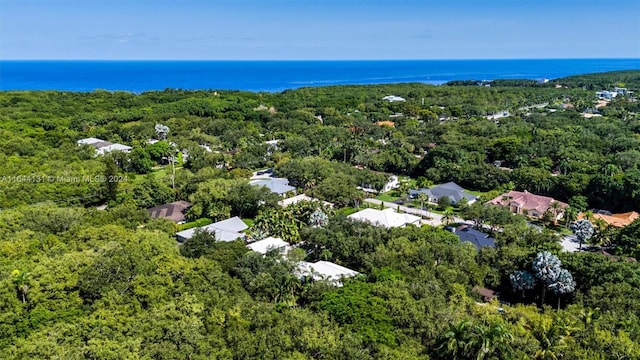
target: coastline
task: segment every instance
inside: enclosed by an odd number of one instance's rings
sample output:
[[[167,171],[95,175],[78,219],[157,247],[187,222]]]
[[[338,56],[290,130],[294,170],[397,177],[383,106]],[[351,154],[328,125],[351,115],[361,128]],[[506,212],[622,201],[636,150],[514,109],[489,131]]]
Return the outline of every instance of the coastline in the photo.
[[[52,90],[86,92],[97,90],[139,92],[164,90],[168,88],[190,90],[232,90],[262,92],[277,92],[304,87],[409,83],[419,83],[437,85],[456,80],[474,80],[555,79],[573,75],[621,70],[640,69],[640,59],[518,59],[512,60],[298,60],[233,61],[181,60],[172,61],[168,60],[147,61],[143,60],[0,60],[0,91],[23,90]]]

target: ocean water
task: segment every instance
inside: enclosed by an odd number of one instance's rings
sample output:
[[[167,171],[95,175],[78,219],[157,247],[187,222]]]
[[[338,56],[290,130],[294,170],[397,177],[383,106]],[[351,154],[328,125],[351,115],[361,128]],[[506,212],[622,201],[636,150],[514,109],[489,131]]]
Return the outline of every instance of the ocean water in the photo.
[[[170,88],[185,89],[208,89],[262,91],[276,92],[299,87],[354,84],[369,84],[411,82],[438,84],[453,80],[534,79],[546,78],[551,79],[578,74],[619,70],[640,69],[640,59],[559,59],[537,60],[404,60],[382,61],[26,61],[0,60],[0,90],[45,90],[84,91],[102,90],[140,92]]]

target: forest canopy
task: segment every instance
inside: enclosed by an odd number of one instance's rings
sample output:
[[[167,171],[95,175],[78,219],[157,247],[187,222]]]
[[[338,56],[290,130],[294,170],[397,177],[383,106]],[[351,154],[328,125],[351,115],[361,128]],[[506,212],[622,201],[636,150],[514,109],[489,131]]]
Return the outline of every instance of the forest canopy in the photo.
[[[640,209],[640,108],[633,93],[622,94],[603,104],[594,92],[621,87],[640,92],[640,71],[575,76],[542,84],[529,81],[499,81],[488,85],[463,82],[444,85],[404,84],[303,88],[276,93],[164,90],[138,94],[101,91],[82,93],[50,91],[0,92],[0,354],[2,359],[256,359],[601,359],[640,358],[640,264],[640,220],[622,229],[590,227],[584,240],[595,246],[616,245],[613,254],[583,251],[561,252],[560,237],[571,233],[569,217],[532,226],[525,217],[482,203],[509,190],[527,191],[567,202],[574,215],[594,208],[620,212]],[[495,238],[495,246],[479,249],[441,227],[426,225],[388,229],[350,220],[347,215],[371,205],[365,199],[384,189],[392,175],[401,178],[397,199],[407,194],[408,189],[453,181],[480,197],[476,204],[419,204],[456,222],[462,217]],[[251,240],[277,235],[294,246],[287,254],[250,252],[242,240],[222,242],[214,234],[200,231],[184,243],[176,242],[175,232],[216,222],[236,215],[244,220]],[[325,201],[279,206],[283,197],[249,183],[256,170],[286,179],[296,192]],[[328,261],[360,273],[337,283],[298,276],[299,263]],[[191,203],[184,225],[150,217],[146,209],[179,200]],[[89,137],[128,146],[132,150],[99,155],[94,147],[76,142]],[[391,94],[406,101],[384,101]]]

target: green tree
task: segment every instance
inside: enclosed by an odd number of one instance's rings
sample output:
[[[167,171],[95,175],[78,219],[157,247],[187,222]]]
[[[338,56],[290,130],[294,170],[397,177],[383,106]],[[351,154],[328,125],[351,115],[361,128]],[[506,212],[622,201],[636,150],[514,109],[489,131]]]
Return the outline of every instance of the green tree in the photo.
[[[438,206],[439,209],[442,210],[446,209],[452,205],[451,199],[447,196],[443,196],[439,197],[437,202]]]
[[[442,220],[444,221],[445,225],[448,225],[454,221],[455,221],[453,210],[451,207],[447,207],[443,213]]]
[[[416,197],[417,197],[417,199],[420,203],[420,207],[423,212],[425,209],[424,205],[427,204],[427,211],[428,209],[428,203],[429,199],[427,194],[423,193],[418,193]]]
[[[105,167],[103,180],[104,192],[106,202],[115,201],[118,193],[118,186],[120,182],[116,181],[118,174],[118,169],[114,158],[110,155],[106,155],[104,158]]]
[[[281,238],[286,241],[292,243],[297,243],[300,239],[299,229],[301,226],[301,222],[295,218],[291,212],[280,208],[270,208],[265,210],[256,216],[254,224],[254,227],[261,229],[272,236]]]

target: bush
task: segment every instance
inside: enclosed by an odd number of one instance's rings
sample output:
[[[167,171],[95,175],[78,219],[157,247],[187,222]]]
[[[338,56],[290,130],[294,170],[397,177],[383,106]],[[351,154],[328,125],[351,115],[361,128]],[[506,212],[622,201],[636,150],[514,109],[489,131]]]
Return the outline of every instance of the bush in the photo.
[[[206,218],[201,218],[194,221],[178,225],[178,227],[177,225],[178,231],[182,231],[193,228],[205,226],[210,224],[214,222],[210,219]]]

